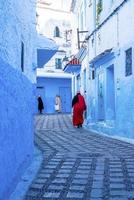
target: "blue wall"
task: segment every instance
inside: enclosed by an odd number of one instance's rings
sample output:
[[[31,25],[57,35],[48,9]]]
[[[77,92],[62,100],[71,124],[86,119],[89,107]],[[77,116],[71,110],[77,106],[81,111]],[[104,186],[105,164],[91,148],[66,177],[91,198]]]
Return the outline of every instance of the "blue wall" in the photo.
[[[117,56],[116,63],[116,72],[115,76],[116,82],[116,127],[119,135],[124,136],[130,138],[134,138],[134,43],[132,42],[130,43],[129,43],[122,48],[121,47],[120,52]],[[129,76],[125,76],[125,51],[132,46],[132,75]]]
[[[129,138],[134,138],[134,132],[133,134],[134,126],[134,100],[133,102],[134,96],[134,73],[129,76],[125,76],[125,53],[126,49],[130,48],[134,49],[134,43],[126,45],[119,50],[115,48],[114,55],[110,54],[98,60],[94,63],[95,71],[95,80],[92,80],[90,86],[92,88],[94,84],[94,91],[92,90],[90,97],[90,101],[88,102],[89,110],[90,110],[87,122],[88,127],[107,134],[112,135],[121,136]],[[102,95],[104,104],[104,117],[101,121],[99,118],[99,111],[102,115],[102,111],[99,110],[99,98],[100,92],[98,87],[99,79],[99,74],[103,73],[104,79],[102,85],[103,91]],[[131,64],[134,66],[134,57]]]
[[[23,172],[31,161],[33,153],[33,115],[35,112],[35,84],[36,78],[35,74],[36,58],[36,52],[35,48],[36,40],[36,6],[35,1],[27,0],[18,0],[20,1],[12,0],[0,0],[0,11],[1,15],[0,20],[0,107],[1,105],[0,112],[0,200],[7,200],[9,195],[14,189]]]
[[[1,108],[0,115],[0,170],[0,200],[7,200],[10,193],[14,188],[22,173],[25,168],[29,163],[32,157],[33,153],[33,114],[35,111],[35,102],[34,93],[35,89],[32,83],[20,72],[13,69],[10,65],[6,63],[0,58],[0,104]]]
[[[31,82],[35,82],[36,81],[35,70],[32,69],[35,69],[37,65],[36,48],[36,41],[37,36],[36,29],[36,1],[34,0],[18,0],[20,1],[12,0],[0,0],[0,11],[1,15],[0,20],[0,57],[7,62],[14,68],[20,71],[21,71],[21,53],[22,48],[21,47],[23,41],[24,47],[24,56],[23,54],[24,59],[23,64],[24,62],[24,74],[29,78]]]
[[[55,97],[56,95],[60,95],[61,97],[62,105],[63,106],[63,98],[64,98],[66,98],[66,106],[64,103],[65,109],[63,109],[63,112],[68,113],[72,112],[71,111],[71,79],[61,78],[54,78],[38,77],[37,80],[37,96],[40,94],[43,100],[45,109],[44,110],[45,113],[55,113],[54,107],[55,103]],[[64,89],[65,93],[63,94],[62,90],[63,91]],[[61,95],[60,93],[61,91]],[[62,95],[63,97],[62,99]]]

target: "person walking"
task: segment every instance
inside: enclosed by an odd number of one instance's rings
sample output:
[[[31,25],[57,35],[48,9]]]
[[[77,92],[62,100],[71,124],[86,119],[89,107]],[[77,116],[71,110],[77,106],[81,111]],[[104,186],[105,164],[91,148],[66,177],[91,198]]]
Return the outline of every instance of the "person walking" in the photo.
[[[41,115],[42,113],[43,108],[44,110],[44,105],[41,97],[40,95],[38,98],[38,110]]]
[[[59,113],[61,112],[61,99],[59,95],[56,95],[55,100],[55,111]]]
[[[74,127],[75,126],[77,126],[77,128],[83,127],[82,126],[84,120],[83,115],[83,113],[86,109],[86,105],[84,97],[83,97],[79,91],[78,91],[76,95],[74,97],[72,101],[73,113],[73,119],[72,119]]]

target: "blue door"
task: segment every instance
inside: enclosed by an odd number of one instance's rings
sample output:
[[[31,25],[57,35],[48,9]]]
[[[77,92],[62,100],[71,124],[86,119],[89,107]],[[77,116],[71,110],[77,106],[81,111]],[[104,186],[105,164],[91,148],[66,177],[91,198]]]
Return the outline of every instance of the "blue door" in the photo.
[[[98,75],[98,120],[104,120],[105,116],[104,100],[104,72],[100,72]]]
[[[71,88],[69,87],[61,87],[59,88],[59,92],[61,99],[61,112],[64,113],[70,113],[71,111]]]
[[[114,75],[114,65],[112,65],[108,67],[107,70],[107,86],[106,101],[106,118],[110,120],[114,120],[115,116],[115,90]]]

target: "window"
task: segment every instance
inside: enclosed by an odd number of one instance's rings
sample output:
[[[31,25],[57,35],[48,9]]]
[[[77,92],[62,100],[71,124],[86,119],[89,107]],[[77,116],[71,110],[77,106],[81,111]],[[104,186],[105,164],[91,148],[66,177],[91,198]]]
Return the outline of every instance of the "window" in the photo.
[[[35,88],[39,89],[43,89],[45,87],[41,86],[38,86]]]
[[[132,48],[130,48],[125,51],[126,56],[125,65],[125,76],[128,76],[132,74]]]
[[[60,31],[58,27],[56,25],[54,32],[54,37],[60,37]]]
[[[56,69],[62,69],[62,63],[61,59],[57,58],[55,60],[55,65]]]
[[[24,71],[24,44],[25,43],[21,42],[21,69],[23,73]]]

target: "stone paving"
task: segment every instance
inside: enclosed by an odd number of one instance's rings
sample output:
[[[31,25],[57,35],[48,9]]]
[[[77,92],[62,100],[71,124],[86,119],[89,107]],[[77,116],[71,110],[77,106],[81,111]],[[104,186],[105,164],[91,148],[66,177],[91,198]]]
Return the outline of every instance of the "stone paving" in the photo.
[[[58,115],[37,115],[36,120],[35,143],[42,152],[43,156],[43,161],[41,167],[27,192],[24,200],[134,200],[134,145],[118,140],[94,133],[88,131],[82,128],[74,128],[71,123],[71,119],[69,115],[64,115],[60,114]]]

